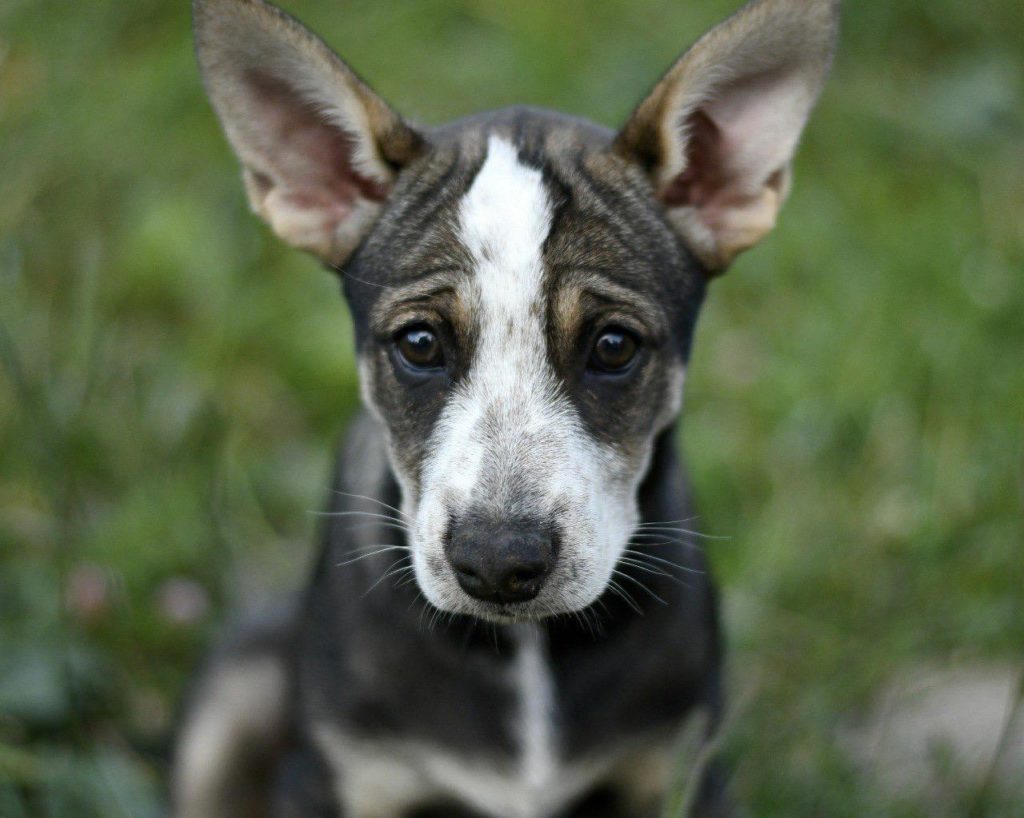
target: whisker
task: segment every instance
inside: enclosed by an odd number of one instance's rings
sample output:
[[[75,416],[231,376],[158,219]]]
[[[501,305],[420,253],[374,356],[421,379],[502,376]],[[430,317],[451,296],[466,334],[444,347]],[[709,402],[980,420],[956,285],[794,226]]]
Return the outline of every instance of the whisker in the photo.
[[[369,521],[371,522],[357,523],[346,527],[345,531],[353,531],[364,530],[373,527],[389,528],[406,533],[410,533],[407,526],[396,521]]]
[[[410,521],[408,516],[403,511],[376,498],[370,496],[357,494],[334,489],[333,492],[338,495],[367,501],[375,503],[389,510],[394,512],[404,519]]]
[[[402,562],[408,558],[404,556],[392,563],[390,567],[360,596],[364,597],[389,577],[393,575],[397,566]],[[413,566],[407,566],[407,568],[411,568]],[[400,567],[399,571],[402,570]]]
[[[634,533],[630,540],[632,542],[640,538],[646,538],[642,545],[649,546],[667,545],[679,543],[687,546],[692,544],[680,538],[674,538],[664,539],[667,536],[663,534],[654,534]],[[655,541],[645,540],[651,537],[660,537],[662,539]]]
[[[375,550],[341,562],[335,565],[336,568],[340,568],[370,557],[396,550],[408,551],[411,549],[407,546],[397,545],[388,545]]]
[[[644,564],[639,560],[624,556],[619,559],[619,564],[629,565],[646,572],[666,577],[672,579],[677,578],[658,567]]]
[[[354,548],[348,550],[348,553],[355,553],[364,552],[373,549],[385,547],[394,547],[407,549],[411,550],[411,547],[406,545],[401,545],[393,543],[379,543],[375,544],[371,544]]]
[[[626,548],[623,553],[633,555],[648,560],[652,560],[683,571],[689,573],[699,575],[703,575],[705,572],[701,570],[692,568],[658,556],[634,549]]]
[[[367,511],[357,511],[357,510],[337,512],[312,510],[307,513],[317,516],[336,518],[355,516],[384,520],[394,522],[408,527],[408,522],[401,518],[393,515]]]
[[[642,610],[632,597],[624,588],[613,579],[609,579],[608,589],[621,598],[633,611],[642,616],[644,615]],[[613,573],[620,573],[614,570]]]
[[[698,515],[694,515],[689,517],[675,520],[669,520],[657,521],[653,520],[641,522],[639,525],[641,527],[661,525],[678,525],[693,522],[699,519]]]
[[[668,605],[668,603],[657,594],[638,579],[616,569],[612,571],[617,575],[629,580],[653,597],[655,600],[664,605]]]
[[[359,283],[385,290],[390,289],[390,285],[383,284],[369,281],[356,277],[346,270],[341,267],[341,266],[330,264],[329,267],[342,276],[350,279]]]
[[[679,527],[650,525],[643,527],[643,533],[665,534],[676,533],[711,540],[728,540],[732,537],[720,535],[712,535],[689,529]]]
[[[677,584],[685,588],[692,588],[692,585],[682,578],[658,567],[646,564],[638,560],[625,557],[620,558],[620,564],[631,566],[636,570],[643,571],[647,573],[663,576],[668,580]]]
[[[410,566],[413,570],[407,577],[403,578],[400,582],[396,583],[396,588],[402,588],[406,586],[415,581],[416,577],[414,572],[414,566]]]
[[[443,613],[441,609],[435,607],[433,612],[428,623],[428,630],[432,631],[439,622]]]
[[[666,534],[654,535],[635,534],[630,539],[627,544],[646,548],[666,546],[676,546],[684,548],[691,551],[703,553],[704,549],[701,544],[693,542],[689,539],[685,538],[672,537]],[[649,540],[645,538],[656,536],[663,538],[659,540]]]
[[[596,639],[599,635],[598,631],[595,627],[595,618],[596,616],[590,607],[584,609],[570,612],[573,617],[581,627],[586,629],[592,638]]]
[[[406,565],[398,568],[391,572],[391,577],[398,577],[407,574],[401,581],[403,585],[414,579],[414,565]],[[396,583],[396,587],[400,587],[398,583]]]
[[[465,630],[463,638],[461,647],[464,654],[467,650],[470,642],[476,631],[479,620],[475,618],[470,618],[468,627]]]

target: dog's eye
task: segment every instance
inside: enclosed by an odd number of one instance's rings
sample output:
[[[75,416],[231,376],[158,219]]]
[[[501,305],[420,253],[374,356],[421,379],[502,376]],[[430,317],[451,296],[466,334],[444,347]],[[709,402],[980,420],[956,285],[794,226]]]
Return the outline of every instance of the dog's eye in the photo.
[[[416,369],[439,369],[444,365],[444,359],[442,346],[437,336],[429,327],[419,325],[402,330],[396,337],[396,345],[400,355],[407,364]]]
[[[601,333],[595,341],[588,363],[588,368],[602,372],[612,373],[621,372],[628,368],[635,360],[638,349],[638,343],[636,337],[628,331],[618,328],[610,328]]]

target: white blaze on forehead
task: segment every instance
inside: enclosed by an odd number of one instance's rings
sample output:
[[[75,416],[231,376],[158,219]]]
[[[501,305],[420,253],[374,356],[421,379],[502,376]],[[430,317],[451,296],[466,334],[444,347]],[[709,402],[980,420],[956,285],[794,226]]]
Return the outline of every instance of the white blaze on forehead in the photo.
[[[496,452],[473,438],[487,411],[514,412],[520,435],[543,429],[543,418],[559,411],[555,404],[556,380],[547,362],[545,344],[542,246],[551,228],[551,205],[539,170],[520,163],[515,147],[503,138],[492,136],[488,141],[486,158],[460,206],[460,238],[474,261],[474,275],[466,282],[464,297],[471,304],[479,332],[467,382],[453,397],[439,424],[432,461],[445,469],[445,489],[466,499],[476,485],[486,458]]]
[[[489,139],[486,159],[464,199],[461,208],[461,238],[477,263],[476,280],[484,306],[519,313],[540,297],[542,277],[541,247],[551,228],[551,209],[540,171],[520,163],[515,147],[504,139],[493,136]]]

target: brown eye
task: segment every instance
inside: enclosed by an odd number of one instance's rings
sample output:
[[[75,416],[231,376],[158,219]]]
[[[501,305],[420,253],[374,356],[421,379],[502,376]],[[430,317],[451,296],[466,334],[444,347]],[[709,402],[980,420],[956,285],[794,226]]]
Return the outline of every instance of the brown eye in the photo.
[[[638,345],[636,337],[627,331],[616,328],[611,328],[601,333],[595,342],[588,364],[589,369],[610,373],[621,372],[628,368],[635,358],[638,350]]]
[[[410,366],[416,369],[437,369],[443,366],[444,358],[441,344],[437,336],[429,327],[421,326],[415,326],[400,332],[396,338],[397,349],[403,360]]]

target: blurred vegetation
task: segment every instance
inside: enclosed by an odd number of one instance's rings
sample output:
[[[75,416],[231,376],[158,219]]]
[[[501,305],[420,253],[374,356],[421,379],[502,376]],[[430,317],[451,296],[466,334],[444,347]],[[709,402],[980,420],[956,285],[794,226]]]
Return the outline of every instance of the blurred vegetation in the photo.
[[[298,584],[306,570],[333,444],[357,402],[349,325],[335,281],[308,259],[281,246],[247,212],[234,163],[203,95],[193,60],[187,3],[164,0],[4,0],[0,19],[0,816],[146,816],[159,815],[168,736],[187,675],[218,624],[238,609]],[[841,741],[883,686],[910,667],[1020,664],[1024,645],[1024,50],[1020,0],[849,2],[836,72],[803,143],[794,191],[777,232],[712,287],[690,373],[683,435],[706,531],[726,537],[707,544],[725,590],[733,685],[744,710],[726,741],[738,798],[756,816],[1021,816],[1024,794],[983,788],[978,776],[947,769],[941,800],[883,791]],[[401,110],[426,123],[516,102],[553,106],[615,125],[681,48],[736,5],[729,0],[568,0],[426,0],[422,2],[295,0],[289,4]]]

